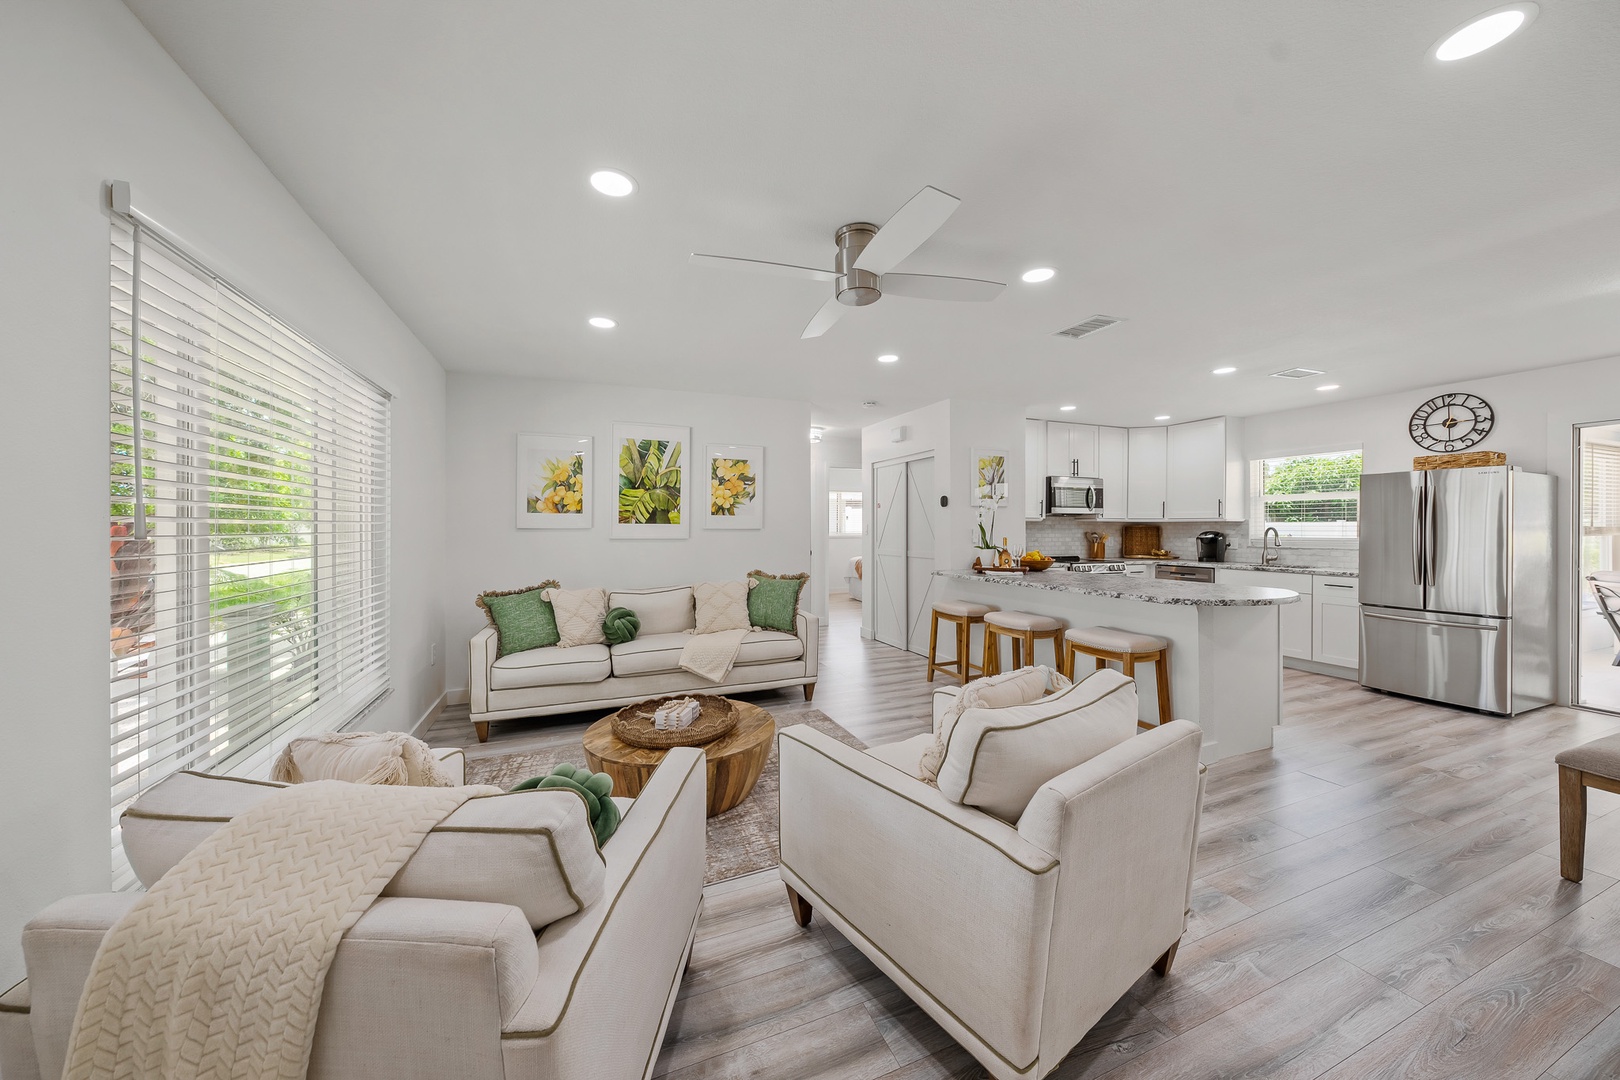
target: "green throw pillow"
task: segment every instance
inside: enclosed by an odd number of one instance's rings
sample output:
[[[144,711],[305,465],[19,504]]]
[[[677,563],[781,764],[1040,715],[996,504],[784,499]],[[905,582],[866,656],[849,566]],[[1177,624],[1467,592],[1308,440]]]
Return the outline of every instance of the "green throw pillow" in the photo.
[[[611,837],[618,827],[621,817],[617,804],[610,798],[613,784],[612,778],[604,773],[593,773],[585,767],[564,763],[555,767],[550,775],[527,779],[513,787],[511,791],[561,788],[574,791],[584,799],[593,831],[599,848]]]
[[[748,574],[754,583],[748,592],[748,610],[751,626],[795,634],[800,593],[808,579],[808,574],[775,576],[756,570]]]
[[[623,644],[634,639],[638,633],[640,626],[638,617],[629,609],[622,607],[616,607],[608,611],[604,620],[603,631],[609,645]]]
[[[496,629],[498,657],[532,649],[558,645],[560,637],[552,604],[541,597],[544,589],[558,587],[554,580],[532,588],[507,592],[487,592],[479,596],[476,602],[485,612]]]

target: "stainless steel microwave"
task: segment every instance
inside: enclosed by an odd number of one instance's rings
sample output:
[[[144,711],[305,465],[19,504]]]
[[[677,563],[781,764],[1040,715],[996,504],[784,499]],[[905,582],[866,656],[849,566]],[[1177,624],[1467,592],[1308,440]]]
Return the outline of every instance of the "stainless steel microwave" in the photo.
[[[1100,478],[1055,475],[1047,477],[1047,514],[1101,517],[1104,509],[1104,496],[1103,483]]]

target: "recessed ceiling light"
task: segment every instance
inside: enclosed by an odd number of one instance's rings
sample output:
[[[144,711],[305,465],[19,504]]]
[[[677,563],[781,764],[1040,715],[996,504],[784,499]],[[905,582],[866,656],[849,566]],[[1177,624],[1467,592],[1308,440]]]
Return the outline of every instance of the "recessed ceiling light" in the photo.
[[[810,427],[809,439],[813,442],[818,442],[822,441],[824,430],[822,427]]]
[[[601,193],[613,197],[623,197],[632,194],[636,189],[635,181],[624,173],[614,170],[600,170],[592,173],[589,179],[592,186]]]
[[[1320,392],[1332,391],[1340,388],[1339,384],[1325,384],[1315,388]]]
[[[1225,366],[1214,369],[1212,373],[1218,375],[1224,375],[1234,373],[1237,369],[1232,366]]]
[[[590,317],[588,321],[590,326],[600,329],[610,329],[616,327],[616,320],[603,316]]]
[[[899,358],[897,354],[882,354],[877,357],[878,362],[888,364],[897,362]]]
[[[1075,410],[1078,406],[1072,405],[1064,405],[1060,406],[1060,411],[1064,411],[1066,412]]]
[[[1447,62],[1472,56],[1499,43],[1533,21],[1539,10],[1537,4],[1529,2],[1511,4],[1491,10],[1448,33],[1431,49],[1431,55],[1439,61]]]
[[[1039,283],[1049,280],[1055,276],[1055,269],[1047,267],[1029,269],[1021,275],[1023,281],[1027,283]]]
[[[1169,415],[1160,415],[1154,417],[1154,421],[1165,421],[1171,418]]]

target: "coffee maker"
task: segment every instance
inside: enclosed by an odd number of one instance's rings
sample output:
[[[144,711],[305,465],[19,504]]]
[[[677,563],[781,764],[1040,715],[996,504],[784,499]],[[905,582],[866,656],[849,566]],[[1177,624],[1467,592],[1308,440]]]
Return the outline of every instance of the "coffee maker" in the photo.
[[[1224,562],[1228,542],[1225,534],[1217,531],[1206,531],[1197,535],[1195,539],[1197,546],[1197,562]]]

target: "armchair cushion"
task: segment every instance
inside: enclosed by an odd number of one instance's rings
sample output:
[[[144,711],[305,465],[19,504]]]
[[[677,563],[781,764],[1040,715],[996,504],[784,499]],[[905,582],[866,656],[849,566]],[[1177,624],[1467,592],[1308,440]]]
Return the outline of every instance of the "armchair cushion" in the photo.
[[[969,708],[998,709],[1034,702],[1047,692],[1052,672],[1044,668],[1026,667],[971,682],[960,693],[947,701],[942,712],[938,706],[940,700],[936,695],[935,743],[920,756],[917,774],[922,780],[935,781],[945,756],[952,732],[962,713]]]
[[[952,801],[979,808],[1007,822],[1015,823],[1040,787],[1050,779],[1131,738],[1137,730],[1137,699],[1134,681],[1109,668],[1094,672],[1065,690],[1025,705],[995,709],[965,708],[955,725],[938,775],[939,791]]]

